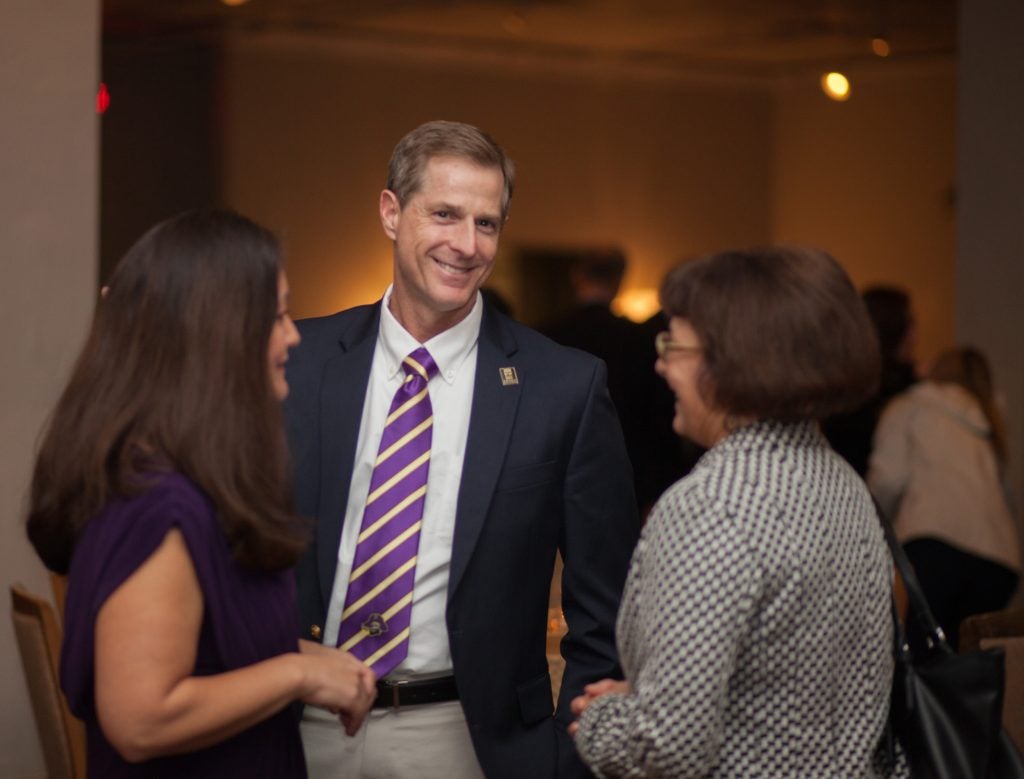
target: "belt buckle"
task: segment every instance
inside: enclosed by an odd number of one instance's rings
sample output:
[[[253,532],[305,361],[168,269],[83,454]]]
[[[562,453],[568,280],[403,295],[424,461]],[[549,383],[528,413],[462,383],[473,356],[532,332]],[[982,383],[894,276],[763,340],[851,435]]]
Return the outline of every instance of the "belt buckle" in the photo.
[[[409,683],[410,680],[382,680],[384,685],[390,689],[392,698],[392,707],[396,710],[401,708],[399,691],[401,687]]]

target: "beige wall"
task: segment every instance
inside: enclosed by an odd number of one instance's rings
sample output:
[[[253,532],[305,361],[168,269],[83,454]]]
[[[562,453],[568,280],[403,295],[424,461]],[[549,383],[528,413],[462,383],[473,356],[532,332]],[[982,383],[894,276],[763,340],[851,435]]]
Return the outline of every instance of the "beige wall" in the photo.
[[[376,203],[390,149],[404,131],[431,118],[458,118],[490,129],[519,164],[519,182],[503,246],[562,246],[614,242],[625,246],[632,262],[626,286],[655,287],[664,271],[680,258],[722,247],[777,241],[819,244],[836,254],[858,284],[891,283],[911,288],[919,322],[919,359],[926,361],[953,339],[954,277],[954,154],[955,71],[953,64],[869,69],[854,75],[854,97],[843,105],[825,100],[812,76],[775,85],[702,84],[635,73],[537,69],[517,63],[460,63],[449,58],[412,59],[395,64],[394,57],[306,40],[267,37],[234,41],[225,60],[225,198],[229,203],[278,229],[288,240],[294,307],[299,314],[319,314],[378,298],[390,275],[389,249],[377,224]]]
[[[950,65],[852,74],[852,97],[842,104],[825,99],[813,81],[793,82],[778,88],[775,119],[774,217],[773,236],[774,241],[815,244],[830,251],[843,263],[858,287],[881,283],[902,286],[910,290],[918,325],[918,361],[928,361],[953,341],[955,218],[953,199],[955,166],[955,69]]]
[[[0,31],[0,91],[5,101],[4,121],[0,123],[0,233],[3,237],[3,283],[0,287],[0,362],[3,366],[0,436],[0,568],[3,572],[5,604],[10,602],[5,586],[17,580],[40,594],[49,595],[47,576],[24,537],[23,506],[37,434],[58,393],[84,333],[96,293],[98,133],[94,99],[98,81],[98,1],[90,0],[56,3],[14,0],[5,3]],[[0,630],[0,778],[13,779],[43,775],[42,758],[6,605]]]
[[[298,314],[318,314],[379,298],[390,277],[390,249],[380,230],[376,209],[390,151],[400,136],[425,120],[444,118],[468,121],[491,131],[518,164],[519,178],[503,246],[565,246],[611,242],[622,244],[633,261],[626,285],[655,287],[663,272],[678,258],[725,245],[765,242],[770,238],[772,111],[770,95],[750,88],[694,86],[662,79],[595,72],[581,74],[504,65],[409,60],[397,65],[378,54],[350,55],[343,49],[281,39],[235,42],[225,60],[225,191],[227,202],[282,232],[288,242],[293,307]]]
[[[1024,504],[1024,350],[1021,343],[1024,327],[1024,103],[1024,47],[1024,5],[1018,3],[962,3],[960,25],[961,65],[958,78],[957,169],[960,188],[956,258],[956,337],[980,347],[990,357],[1006,411],[1010,454],[1010,487],[1017,504],[1019,521]],[[1019,598],[1024,601],[1024,587]]]

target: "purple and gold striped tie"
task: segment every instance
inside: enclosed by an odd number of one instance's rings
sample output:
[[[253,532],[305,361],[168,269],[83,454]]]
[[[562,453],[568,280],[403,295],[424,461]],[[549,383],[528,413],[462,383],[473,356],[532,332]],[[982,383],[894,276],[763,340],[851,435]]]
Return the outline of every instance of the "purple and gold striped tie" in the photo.
[[[404,359],[405,380],[396,393],[390,407],[374,467],[353,563],[339,633],[339,648],[353,653],[371,667],[382,678],[407,657],[412,597],[429,466],[433,418],[427,383],[439,370],[427,350],[421,346]]]

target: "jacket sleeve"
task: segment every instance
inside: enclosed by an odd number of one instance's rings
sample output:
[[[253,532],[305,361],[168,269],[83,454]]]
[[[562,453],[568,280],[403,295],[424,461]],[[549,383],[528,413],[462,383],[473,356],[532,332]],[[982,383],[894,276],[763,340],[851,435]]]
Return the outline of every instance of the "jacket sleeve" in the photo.
[[[583,685],[607,677],[622,678],[615,643],[614,629],[621,593],[639,528],[632,476],[619,422],[606,387],[604,363],[596,363],[568,464],[564,492],[564,518],[559,545],[563,560],[562,605],[568,629],[561,648],[566,663],[555,717],[559,744],[559,777],[587,776],[566,730],[573,718],[568,708],[573,698],[582,693]]]
[[[911,403],[905,398],[898,398],[890,403],[882,415],[875,432],[866,480],[869,488],[890,521],[895,521],[900,502],[910,477],[911,436],[910,432],[912,412]]]
[[[582,715],[575,740],[583,760],[601,777],[699,777],[707,775],[715,765],[724,736],[729,681],[735,667],[737,654],[762,587],[762,575],[736,522],[724,522],[711,507],[695,516],[680,516],[679,505],[662,498],[649,520],[634,561],[629,597],[636,597],[641,607],[631,609],[620,644],[631,645],[630,656],[641,658],[628,695],[610,694],[597,698]],[[701,549],[699,560],[686,550]]]

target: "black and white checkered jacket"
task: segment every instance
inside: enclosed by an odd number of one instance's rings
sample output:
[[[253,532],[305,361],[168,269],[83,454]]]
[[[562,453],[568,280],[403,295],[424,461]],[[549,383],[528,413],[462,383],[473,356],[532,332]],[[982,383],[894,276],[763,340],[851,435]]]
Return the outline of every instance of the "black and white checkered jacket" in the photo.
[[[702,458],[693,472],[664,493],[650,517],[634,555],[617,623],[617,644],[632,694],[602,696],[583,715],[575,742],[586,763],[602,777],[874,777],[887,775],[879,754],[888,712],[893,664],[890,608],[891,560],[863,481],[832,451],[814,423],[760,422],[732,432]]]

